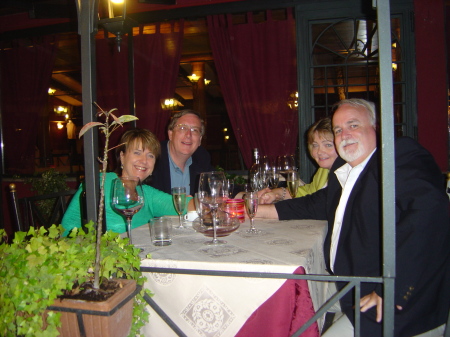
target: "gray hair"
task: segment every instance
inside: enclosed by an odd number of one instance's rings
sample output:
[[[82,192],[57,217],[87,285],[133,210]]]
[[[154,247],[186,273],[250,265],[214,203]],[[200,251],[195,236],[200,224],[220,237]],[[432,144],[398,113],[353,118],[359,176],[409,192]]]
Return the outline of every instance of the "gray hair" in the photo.
[[[168,126],[168,130],[173,130],[177,124],[179,118],[180,118],[185,115],[190,114],[194,115],[198,117],[201,123],[201,136],[203,136],[205,131],[205,123],[198,112],[194,110],[190,109],[185,109],[178,112],[177,112],[172,116]]]
[[[375,129],[376,125],[376,112],[375,105],[373,102],[362,99],[354,98],[350,99],[344,99],[338,102],[333,105],[333,112],[335,112],[341,106],[346,104],[358,108],[362,107],[363,108],[367,111],[371,124]]]

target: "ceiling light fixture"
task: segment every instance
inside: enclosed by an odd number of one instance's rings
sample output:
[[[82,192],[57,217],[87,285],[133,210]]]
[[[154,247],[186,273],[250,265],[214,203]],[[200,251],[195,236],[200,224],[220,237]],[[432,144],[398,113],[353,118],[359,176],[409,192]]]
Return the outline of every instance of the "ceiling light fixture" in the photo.
[[[123,34],[124,35],[132,32],[133,27],[137,27],[138,23],[130,18],[126,17],[126,1],[122,0],[106,0],[108,7],[108,18],[106,18],[99,20],[99,25],[103,27],[107,31],[115,35],[118,50],[120,53],[120,48]],[[121,13],[121,15],[115,15],[115,13]]]

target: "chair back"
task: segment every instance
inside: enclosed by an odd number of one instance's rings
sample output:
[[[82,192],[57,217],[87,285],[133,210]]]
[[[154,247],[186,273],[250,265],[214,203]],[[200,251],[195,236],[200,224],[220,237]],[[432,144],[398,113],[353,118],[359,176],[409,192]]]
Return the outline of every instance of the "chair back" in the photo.
[[[39,227],[43,226],[47,228],[54,224],[60,224],[63,216],[71,199],[77,190],[74,189],[70,190],[57,192],[45,195],[34,196],[30,197],[18,198],[15,184],[9,184],[13,208],[13,218],[16,225],[16,230],[21,231],[26,231],[31,227]],[[43,203],[46,203],[49,213],[45,215],[42,209]]]

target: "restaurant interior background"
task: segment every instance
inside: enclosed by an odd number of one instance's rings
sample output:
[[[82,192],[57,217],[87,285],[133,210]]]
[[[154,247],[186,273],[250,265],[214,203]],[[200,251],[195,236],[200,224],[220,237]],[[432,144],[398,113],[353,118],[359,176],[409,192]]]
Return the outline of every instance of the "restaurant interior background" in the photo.
[[[170,114],[181,109],[192,108],[200,112],[207,120],[207,131],[202,143],[212,155],[212,163],[228,170],[247,170],[251,162],[251,147],[260,147],[263,153],[271,155],[295,153],[303,179],[308,181],[315,168],[308,158],[303,134],[316,119],[329,114],[331,105],[345,96],[367,98],[375,101],[379,98],[377,28],[375,14],[370,1],[355,0],[341,1],[241,1],[225,0],[211,1],[187,0],[169,1],[177,4],[157,4],[165,1],[128,0],[127,14],[142,25],[133,29],[133,36],[159,33],[182,37],[178,47],[174,38],[167,43],[180,54],[171,57],[177,61],[173,84],[165,84],[167,73],[156,74],[151,86],[141,77],[135,65],[135,82],[130,82],[128,42],[133,44],[135,58],[139,56],[139,40],[132,42],[123,37],[120,54],[107,48],[117,48],[117,44],[103,45],[104,51],[97,49],[97,86],[104,88],[113,83],[109,93],[97,93],[103,109],[119,108],[120,115],[136,110],[139,118],[141,97],[131,97],[139,92],[159,93],[158,105],[151,108],[152,129],[161,140],[166,136],[165,127]],[[74,177],[83,173],[83,142],[77,139],[68,140],[67,126],[70,119],[78,129],[83,125],[82,117],[80,38],[77,28],[76,0],[11,0],[0,3],[0,41],[2,50],[7,51],[15,46],[15,41],[25,41],[30,45],[50,36],[56,49],[50,78],[35,81],[52,89],[46,97],[45,106],[36,107],[33,111],[18,111],[8,104],[12,90],[20,90],[21,101],[27,95],[26,90],[5,82],[6,68],[15,68],[2,59],[1,123],[2,121],[2,180],[17,174],[30,174],[54,168]],[[444,173],[449,168],[448,139],[450,108],[448,90],[447,69],[450,30],[448,21],[450,0],[393,0],[391,4],[392,58],[393,62],[395,130],[396,135],[407,135],[415,138],[432,152]],[[269,19],[278,22],[289,21],[291,15],[295,17],[287,30],[292,33],[293,59],[279,63],[290,63],[287,73],[272,74],[277,62],[264,63],[264,56],[255,73],[241,69],[235,76],[242,80],[234,91],[225,86],[226,60],[218,60],[218,49],[211,40],[211,25],[218,14],[228,14],[233,26],[243,26],[252,21],[255,26],[263,26]],[[242,107],[230,102],[232,96],[239,92],[255,99],[251,107]],[[282,99],[273,107],[266,96],[286,85]],[[271,129],[270,120],[258,117],[258,111],[263,115],[273,115],[272,129],[283,130],[281,136],[260,131]],[[8,151],[20,154],[16,165],[8,164]],[[32,168],[20,164],[25,158],[32,148]],[[105,33],[101,28],[96,36],[99,45],[104,41]],[[21,123],[30,118],[27,114],[33,114],[33,124],[23,127]],[[295,5],[302,8],[296,12],[287,10]],[[245,125],[254,125],[255,132],[251,133]],[[261,120],[269,121],[269,125],[260,125]],[[25,138],[28,144],[19,147]],[[257,87],[256,92],[246,93]]]

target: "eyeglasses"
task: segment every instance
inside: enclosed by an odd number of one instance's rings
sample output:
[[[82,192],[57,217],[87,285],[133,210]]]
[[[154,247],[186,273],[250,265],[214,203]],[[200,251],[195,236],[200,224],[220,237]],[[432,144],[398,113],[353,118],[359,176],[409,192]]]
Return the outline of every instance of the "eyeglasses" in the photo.
[[[174,127],[174,128],[182,133],[186,133],[189,129],[191,131],[192,135],[199,136],[201,135],[201,128],[187,125],[185,124],[179,124]]]

